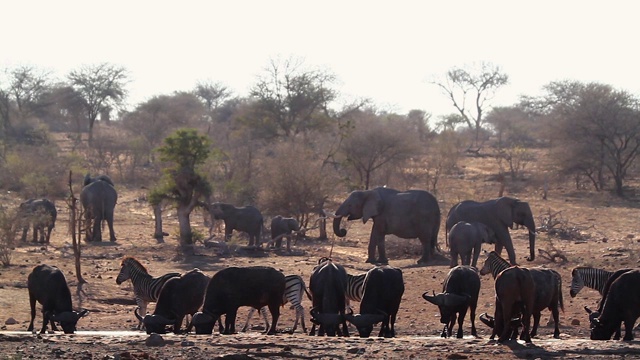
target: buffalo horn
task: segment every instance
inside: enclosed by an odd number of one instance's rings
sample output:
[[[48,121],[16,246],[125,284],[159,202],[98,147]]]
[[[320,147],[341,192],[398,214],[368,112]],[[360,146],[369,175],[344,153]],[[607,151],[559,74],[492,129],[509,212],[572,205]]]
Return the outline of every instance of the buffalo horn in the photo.
[[[316,313],[314,317],[317,321],[326,326],[329,325],[334,325],[338,324],[342,322],[343,316],[339,314],[327,313]]]
[[[197,325],[209,323],[214,321],[213,317],[210,315],[206,314],[202,312],[196,312],[192,317],[191,323],[194,325]]]
[[[74,312],[70,311],[66,311],[59,314],[54,314],[50,317],[55,321],[60,322],[70,322],[77,321],[79,318],[78,314]]]
[[[345,315],[346,320],[354,325],[359,328],[368,326],[373,325],[379,322],[383,321],[385,316],[381,314],[358,314],[354,315]]]
[[[436,295],[434,291],[432,296],[427,293],[429,292],[422,293],[422,297],[427,301],[435,305],[439,306],[443,305],[443,297],[442,299],[443,294],[441,293],[440,293]]]
[[[171,320],[161,315],[157,315],[147,314],[143,319],[143,323],[146,325],[156,324],[163,325],[168,325],[173,324],[173,320]]]
[[[492,328],[494,328],[495,324],[494,318],[485,312],[480,315],[479,318],[481,321],[483,323],[489,327]]]
[[[469,297],[470,296],[450,293],[444,293],[443,296],[442,304],[445,306],[450,307],[455,307],[460,306],[464,304],[468,301]]]
[[[585,311],[589,314],[590,314],[594,311],[592,310],[586,306],[584,306]]]

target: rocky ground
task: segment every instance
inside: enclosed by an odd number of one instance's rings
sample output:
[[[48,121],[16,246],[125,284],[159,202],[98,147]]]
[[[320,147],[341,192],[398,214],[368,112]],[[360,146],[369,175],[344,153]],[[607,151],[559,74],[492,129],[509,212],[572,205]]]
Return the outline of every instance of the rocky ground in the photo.
[[[420,298],[424,291],[441,290],[442,282],[449,268],[448,254],[439,254],[428,266],[416,266],[420,248],[418,241],[387,237],[390,265],[403,269],[406,287],[396,325],[397,338],[393,339],[351,337],[347,338],[310,337],[298,329],[295,334],[262,335],[262,320],[255,315],[250,332],[233,335],[162,335],[160,339],[135,330],[133,293],[130,282],[120,285],[115,284],[122,256],[135,256],[155,275],[172,271],[184,272],[196,267],[210,275],[228,266],[266,265],[280,269],[287,274],[300,274],[307,282],[318,257],[329,255],[353,274],[364,272],[371,267],[364,263],[370,224],[350,223],[348,237],[327,241],[307,240],[296,243],[292,254],[273,251],[249,251],[242,248],[247,240],[236,238],[225,251],[198,243],[195,256],[183,257],[177,253],[174,233],[161,244],[152,239],[153,219],[148,204],[138,201],[136,191],[122,191],[115,218],[118,242],[82,246],[82,274],[88,283],[77,286],[69,235],[66,230],[68,215],[64,202],[58,201],[59,221],[48,247],[24,244],[13,250],[12,266],[0,268],[0,359],[211,359],[216,358],[239,359],[281,358],[320,359],[380,358],[417,359],[599,358],[640,357],[640,342],[591,341],[583,305],[595,306],[599,298],[598,292],[586,288],[573,299],[568,294],[572,268],[578,265],[588,265],[610,269],[637,266],[640,231],[637,221],[638,207],[607,196],[554,196],[549,200],[529,199],[539,225],[543,225],[545,216],[562,211],[554,219],[565,219],[554,236],[544,231],[538,235],[537,249],[544,251],[531,264],[524,260],[527,250],[527,235],[525,230],[512,230],[517,254],[521,265],[550,267],[559,271],[563,278],[564,311],[561,315],[561,339],[552,339],[553,323],[548,323],[550,312],[543,312],[541,329],[531,345],[515,341],[502,344],[489,340],[490,330],[477,320],[479,338],[471,338],[469,320],[464,321],[465,339],[441,339],[438,308]],[[88,309],[91,314],[79,321],[77,335],[26,333],[30,318],[26,280],[31,269],[40,262],[62,268],[72,289],[74,307]],[[487,275],[482,281],[478,313],[493,313],[493,279]],[[278,326],[283,331],[295,321],[294,311],[284,307]],[[168,213],[165,225],[167,231],[176,232],[175,214]],[[236,320],[239,329],[244,323],[248,309],[241,309]],[[39,309],[34,326],[39,329],[42,321]],[[552,262],[546,254],[561,254]],[[306,298],[303,303],[308,312],[311,304]],[[193,216],[193,223],[201,222],[201,217]],[[440,246],[444,248],[444,238],[441,234]]]

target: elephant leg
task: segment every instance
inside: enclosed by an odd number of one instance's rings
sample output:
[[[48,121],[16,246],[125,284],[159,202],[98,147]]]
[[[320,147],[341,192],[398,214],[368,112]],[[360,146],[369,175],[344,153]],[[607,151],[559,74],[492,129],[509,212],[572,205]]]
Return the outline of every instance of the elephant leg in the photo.
[[[378,239],[377,243],[378,251],[379,259],[378,257],[377,263],[386,265],[387,263],[388,265],[388,260],[386,256],[385,241],[385,236],[383,235],[382,237]]]
[[[376,262],[375,257],[376,248],[377,244],[377,239],[374,233],[374,230],[372,230],[368,247],[368,257],[366,261],[366,263],[372,263],[372,264]]]
[[[471,264],[472,266],[477,268],[477,263],[481,249],[481,244],[482,244],[479,240],[476,245],[474,247],[473,259]]]
[[[115,242],[117,240],[113,226],[113,214],[109,214],[107,217],[107,222],[110,234],[110,240],[111,242]]]
[[[510,263],[513,265],[515,265],[517,264],[516,259],[516,257],[513,244],[512,241],[512,240],[509,236],[508,243],[507,241],[504,245],[506,249]]]
[[[450,252],[451,259],[450,264],[450,268],[452,268],[458,265],[457,260],[458,255],[456,251],[452,250]]]
[[[93,241],[100,242],[102,241],[101,226],[103,221],[102,217],[97,217],[94,219],[93,230]]]
[[[26,241],[26,237],[28,232],[28,227],[29,226],[25,227],[24,226],[21,238],[21,241],[24,242]]]
[[[34,224],[32,228],[32,243],[37,243],[38,241],[38,229],[37,225]]]

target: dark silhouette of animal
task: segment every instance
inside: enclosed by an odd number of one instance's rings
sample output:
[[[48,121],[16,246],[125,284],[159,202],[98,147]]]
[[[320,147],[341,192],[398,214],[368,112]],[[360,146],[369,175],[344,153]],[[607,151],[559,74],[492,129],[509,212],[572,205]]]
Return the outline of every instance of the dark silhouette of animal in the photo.
[[[511,339],[513,331],[512,319],[521,316],[523,328],[520,339],[530,343],[531,342],[530,329],[530,320],[536,295],[536,290],[534,281],[529,269],[523,268],[516,266],[511,266],[494,251],[491,251],[488,256],[483,267],[480,271],[481,276],[491,272],[495,279],[494,287],[496,292],[495,319],[495,326],[493,330],[491,338],[498,334],[500,343],[501,342]]]
[[[71,294],[64,276],[63,272],[54,266],[50,266],[45,264],[41,264],[33,268],[32,272],[28,276],[28,288],[31,313],[31,319],[27,331],[33,331],[36,308],[36,301],[42,305],[43,321],[43,325],[40,334],[46,333],[47,323],[50,323],[53,331],[58,331],[55,322],[60,324],[65,334],[73,334],[76,330],[77,321],[88,314],[88,310],[83,310],[79,312],[73,310],[72,303]]]
[[[18,211],[18,220],[22,225],[23,232],[21,238],[22,242],[26,241],[26,238],[28,231],[30,224],[33,230],[33,234],[32,242],[49,243],[52,230],[55,226],[57,215],[57,210],[53,202],[44,198],[39,199],[30,199],[20,204]]]
[[[338,208],[335,213],[333,228],[335,235],[343,238],[347,233],[346,229],[340,227],[342,218],[345,217],[349,220],[362,219],[364,224],[370,219],[374,219],[368,247],[367,263],[387,264],[385,245],[385,236],[389,233],[405,239],[418,238],[422,245],[422,255],[417,263],[427,263],[436,250],[441,217],[438,201],[431,193],[423,190],[415,190],[401,191],[384,187],[379,187],[374,189],[353,191]],[[378,252],[378,259],[375,258],[376,248]]]
[[[241,231],[247,233],[249,237],[249,246],[259,246],[261,243],[261,232],[263,228],[264,221],[262,215],[258,209],[252,206],[237,207],[226,203],[217,202],[208,205],[208,211],[214,219],[223,220],[225,224],[225,241],[231,238],[233,230]]]
[[[106,220],[109,229],[111,242],[115,242],[116,238],[113,226],[114,216],[114,211],[118,196],[112,180],[107,175],[101,175],[93,178],[88,173],[85,177],[80,195],[80,201],[85,213],[85,217],[86,237],[87,241],[102,241],[102,222]]]
[[[296,313],[296,319],[293,328],[288,332],[294,333],[297,328],[299,321],[305,334],[307,330],[304,319],[304,308],[301,303],[303,297],[303,293],[306,293],[308,298],[312,299],[306,287],[304,280],[298,275],[286,275],[285,280],[286,286],[282,304],[283,306],[290,302],[291,306],[291,309],[295,309]],[[249,322],[251,318],[256,310],[251,308],[244,326],[241,331],[245,332],[248,328]],[[266,328],[270,327],[266,314],[267,308],[265,307],[260,308],[260,312],[265,322]]]
[[[271,335],[275,334],[286,284],[284,274],[270,267],[255,266],[253,267],[231,267],[218,271],[211,279],[207,287],[202,312],[196,313],[193,317],[192,322],[197,334],[211,334],[215,323],[222,314],[226,315],[223,334],[235,334],[235,322],[238,308],[242,306],[250,306],[257,309],[267,305],[273,320],[267,334]]]
[[[559,326],[559,309],[564,310],[562,292],[562,282],[561,275],[555,270],[543,268],[528,268],[536,286],[534,303],[531,311],[534,321],[530,336],[535,337],[540,323],[541,311],[548,308],[552,313],[555,325],[554,330],[554,338],[559,338],[560,333]],[[487,259],[486,265],[488,264],[495,278],[498,273],[511,266],[508,262],[492,252]],[[483,269],[482,273],[486,273],[487,269]]]
[[[579,266],[581,267],[575,267],[572,271],[572,280],[570,288],[570,296],[575,297],[584,286],[597,290],[602,297],[604,287],[613,272],[598,268]]]
[[[512,314],[512,316],[517,316],[512,318],[510,322],[510,326],[512,331],[512,336],[511,334],[510,340],[517,340],[519,332],[519,328],[522,328],[522,323],[521,314]],[[492,329],[496,328],[495,327],[495,318],[489,315],[485,312],[479,316],[480,321]],[[495,331],[490,338],[493,340],[495,336]]]
[[[163,286],[170,279],[181,275],[178,273],[169,273],[156,277],[149,274],[147,270],[138,260],[133,257],[124,257],[121,263],[121,269],[116,279],[116,284],[120,285],[125,281],[130,279],[133,285],[136,304],[140,309],[140,316],[146,315],[146,310],[149,303],[157,301]],[[138,329],[142,329],[143,324],[141,320],[138,325]]]
[[[630,268],[624,268],[616,271],[612,273],[607,280],[602,288],[601,292],[602,296],[595,311],[592,310],[586,306],[584,307],[589,316],[590,326],[592,329],[595,325],[594,320],[600,316],[610,288],[612,283],[616,280],[623,274],[634,269]],[[613,339],[615,340],[619,340],[621,335],[621,327],[619,326],[616,330]]]
[[[477,270],[473,267],[464,265],[452,268],[447,275],[443,284],[443,292],[436,295],[430,296],[427,291],[421,296],[427,301],[438,306],[440,313],[440,322],[445,324],[441,336],[446,338],[451,336],[453,327],[457,318],[458,324],[457,338],[463,338],[463,332],[462,328],[467,311],[470,310],[471,334],[477,337],[477,333],[475,325],[475,316],[481,283]]]
[[[625,333],[623,340],[628,341],[633,340],[633,327],[640,314],[640,281],[640,269],[635,269],[623,273],[614,281],[611,284],[604,301],[601,314],[592,321],[590,338],[593,340],[609,340],[621,323],[624,323]]]
[[[404,291],[404,283],[401,269],[388,266],[379,266],[367,271],[364,283],[364,292],[360,306],[360,313],[354,315],[352,313],[345,315],[346,320],[355,325],[361,338],[369,337],[373,329],[374,324],[382,322],[378,337],[395,337],[395,324],[396,318]]]
[[[339,265],[328,259],[322,259],[314,269],[311,275],[309,289],[312,295],[312,302],[313,306],[310,312],[313,325],[310,335],[315,335],[315,326],[319,325],[318,336],[326,335],[333,336],[337,335],[339,323],[343,325],[341,334],[345,336],[349,335],[345,317],[345,291],[347,279],[347,274],[343,266]]]
[[[534,218],[530,207],[528,203],[514,198],[506,197],[503,197],[482,202],[478,202],[469,200],[463,201],[453,206],[450,210],[448,214],[445,226],[446,232],[450,231],[453,226],[460,221],[483,223],[491,229],[495,235],[495,250],[499,255],[504,247],[507,252],[509,260],[512,265],[516,264],[515,252],[511,236],[509,232],[509,228],[513,229],[514,224],[523,225],[529,230],[529,246],[530,256],[526,259],[532,262],[535,258],[535,239],[536,235]]]
[[[155,333],[162,334],[166,333],[166,326],[173,325],[172,331],[177,334],[180,333],[181,325],[185,316],[195,314],[203,304],[206,289],[210,278],[198,269],[194,269],[178,277],[173,277],[167,280],[162,288],[155,307],[153,314],[149,314],[142,317],[138,312],[138,307],[134,312],[137,318],[143,323],[148,334]],[[187,334],[191,329],[191,323],[186,329]]]

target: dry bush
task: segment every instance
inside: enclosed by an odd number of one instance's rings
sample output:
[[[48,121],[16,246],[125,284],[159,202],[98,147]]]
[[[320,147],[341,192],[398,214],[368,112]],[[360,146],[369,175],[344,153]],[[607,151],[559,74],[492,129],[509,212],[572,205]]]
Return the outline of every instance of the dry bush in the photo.
[[[14,210],[10,210],[0,209],[0,262],[4,267],[10,266],[12,257],[12,252],[15,247],[18,230],[16,211]]]
[[[4,165],[0,174],[0,181],[5,189],[19,192],[26,198],[30,198],[64,194],[65,190],[64,178],[65,170],[68,166],[68,158],[59,156],[57,147],[52,145],[35,146],[23,145],[18,145],[7,151]]]
[[[261,187],[260,198],[260,206],[264,213],[272,216],[279,215],[296,218],[302,227],[308,227],[311,218],[322,210],[328,197],[336,191],[335,186],[338,182],[330,170],[323,166],[323,162],[309,149],[301,145],[293,143],[283,143],[273,149],[273,156],[265,159],[263,163],[263,170],[260,175],[259,183]]]

